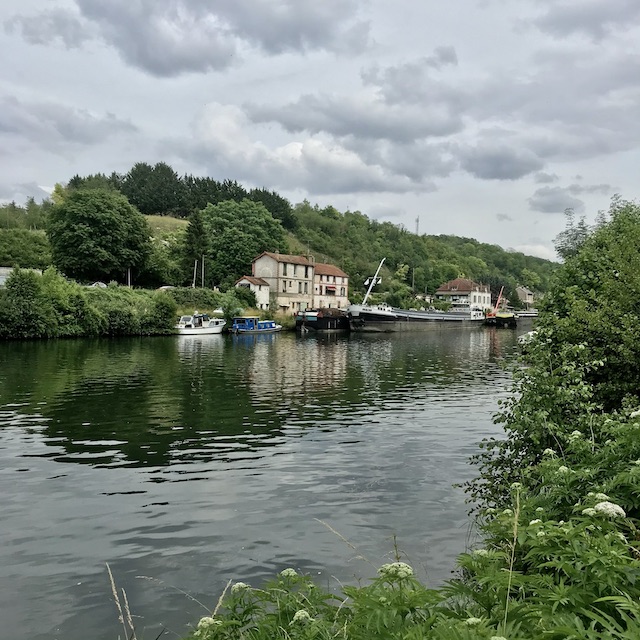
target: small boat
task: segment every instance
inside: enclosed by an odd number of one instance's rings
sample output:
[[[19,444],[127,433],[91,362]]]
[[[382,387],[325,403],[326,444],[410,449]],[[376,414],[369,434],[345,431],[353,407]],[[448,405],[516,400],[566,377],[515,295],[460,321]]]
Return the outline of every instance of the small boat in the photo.
[[[233,334],[261,334],[278,332],[282,330],[282,325],[278,324],[272,320],[261,320],[256,316],[244,316],[234,318],[231,330]]]
[[[514,313],[504,309],[504,300],[502,295],[504,288],[502,286],[494,309],[487,314],[485,320],[485,325],[500,328],[517,328],[518,316]]]
[[[185,315],[180,317],[178,322],[175,327],[179,335],[196,335],[221,334],[226,323],[225,320],[217,318],[211,318],[206,314],[201,314],[195,311],[193,315]]]

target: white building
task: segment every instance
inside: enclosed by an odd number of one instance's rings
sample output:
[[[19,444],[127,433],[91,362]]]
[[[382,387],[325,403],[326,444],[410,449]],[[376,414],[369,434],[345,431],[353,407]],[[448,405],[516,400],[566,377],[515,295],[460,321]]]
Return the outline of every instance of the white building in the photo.
[[[269,310],[270,298],[270,285],[266,280],[252,276],[244,276],[235,283],[235,287],[246,287],[255,293],[257,309]]]
[[[463,278],[457,278],[441,285],[435,292],[435,299],[445,301],[451,303],[452,307],[462,309],[470,307],[485,310],[492,309],[490,288],[486,285],[476,283],[471,280]]]

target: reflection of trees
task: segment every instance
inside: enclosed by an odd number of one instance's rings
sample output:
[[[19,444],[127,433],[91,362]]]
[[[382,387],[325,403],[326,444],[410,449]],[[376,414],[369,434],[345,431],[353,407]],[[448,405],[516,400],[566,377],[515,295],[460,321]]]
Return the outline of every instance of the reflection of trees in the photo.
[[[341,336],[297,338],[288,334],[252,337],[205,336],[135,339],[7,343],[2,346],[3,371],[0,375],[0,405],[12,405],[13,412],[43,416],[37,421],[47,443],[64,449],[58,460],[108,466],[161,466],[181,461],[255,459],[263,448],[274,446],[292,436],[289,426],[305,429],[348,424],[354,412],[374,411],[389,401],[411,403],[462,384],[472,388],[487,384],[487,377],[499,370],[498,360],[501,352],[508,352],[515,340],[511,332],[453,331],[387,336]]]

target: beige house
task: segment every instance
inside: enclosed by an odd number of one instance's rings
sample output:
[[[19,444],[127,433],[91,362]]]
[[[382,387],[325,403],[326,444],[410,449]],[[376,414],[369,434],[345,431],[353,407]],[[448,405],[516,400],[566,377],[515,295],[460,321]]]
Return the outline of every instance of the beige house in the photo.
[[[268,252],[264,252],[252,262],[252,276],[264,280],[269,285],[270,299],[270,310],[293,314],[300,310],[304,310],[313,306],[314,262],[302,256],[291,255]]]
[[[244,276],[235,283],[235,287],[246,287],[255,293],[257,308],[266,310],[269,309],[270,299],[270,288],[269,284],[266,280],[252,276]]]
[[[315,264],[314,285],[314,292],[313,303],[315,308],[333,308],[344,309],[349,305],[348,294],[348,275],[336,266],[328,264],[319,263]]]
[[[534,293],[526,287],[522,286],[516,287],[516,292],[520,301],[524,303],[526,306],[528,308],[534,304]]]
[[[451,303],[453,309],[478,308],[484,310],[492,309],[490,288],[486,285],[476,283],[471,280],[463,278],[457,278],[441,285],[435,292],[435,299],[445,301]]]

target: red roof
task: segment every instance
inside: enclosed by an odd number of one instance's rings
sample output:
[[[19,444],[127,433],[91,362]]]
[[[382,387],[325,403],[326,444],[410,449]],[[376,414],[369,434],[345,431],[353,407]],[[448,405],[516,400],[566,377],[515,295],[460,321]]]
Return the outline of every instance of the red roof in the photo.
[[[334,265],[322,263],[315,263],[315,275],[325,275],[341,277],[347,277],[349,276],[338,267]]]
[[[269,286],[268,282],[261,278],[253,276],[244,276],[236,281],[236,285],[241,281],[245,280],[249,282],[254,285]]]
[[[489,293],[489,286],[476,283],[469,279],[461,278],[457,278],[441,285],[436,291],[436,293],[448,293],[455,292],[460,293],[481,292]]]
[[[296,255],[292,255],[268,252],[264,252],[254,259],[253,263],[261,257],[266,255],[279,262],[294,264],[298,264],[306,266],[311,266],[314,264],[303,256]]]

